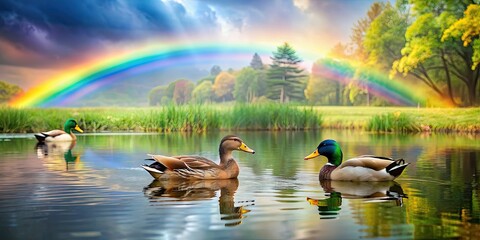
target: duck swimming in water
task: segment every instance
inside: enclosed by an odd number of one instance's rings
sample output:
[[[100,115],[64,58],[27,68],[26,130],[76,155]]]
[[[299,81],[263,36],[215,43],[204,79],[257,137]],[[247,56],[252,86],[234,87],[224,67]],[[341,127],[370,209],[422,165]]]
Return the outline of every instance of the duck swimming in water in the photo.
[[[303,159],[308,160],[316,157],[322,155],[328,159],[328,163],[325,164],[320,171],[319,176],[320,180],[327,180],[360,181],[388,181],[393,180],[398,177],[409,164],[402,159],[395,160],[391,158],[369,155],[364,155],[349,159],[342,163],[343,153],[338,143],[334,140],[329,139],[321,142],[313,153]]]
[[[154,160],[155,162],[149,165],[141,166],[156,179],[162,180],[167,179],[229,179],[236,178],[239,174],[239,167],[232,155],[233,151],[238,150],[254,154],[256,152],[249,148],[239,137],[232,135],[228,135],[221,140],[219,148],[220,159],[220,163],[218,164],[206,158],[199,156],[188,156],[190,155],[174,156],[148,155],[152,158],[147,160]]]
[[[83,130],[80,128],[75,120],[71,118],[68,118],[64,125],[64,130],[52,130],[47,132],[43,132],[34,134],[34,135],[38,141],[39,142],[45,142],[66,141],[74,141],[77,139],[73,131],[74,130],[79,131],[77,132],[83,133]]]

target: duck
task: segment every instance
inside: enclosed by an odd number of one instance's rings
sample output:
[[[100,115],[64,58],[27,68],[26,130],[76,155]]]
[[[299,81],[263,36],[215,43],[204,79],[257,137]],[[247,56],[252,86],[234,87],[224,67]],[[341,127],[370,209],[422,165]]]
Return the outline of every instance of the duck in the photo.
[[[172,156],[168,156],[148,154],[149,158],[145,160],[153,160],[155,162],[151,164],[142,166],[151,176],[158,180],[177,179],[188,179],[192,180],[199,179],[231,179],[236,178],[239,174],[239,167],[232,155],[233,151],[237,150],[253,154],[256,152],[247,146],[242,139],[234,135],[226,135],[221,141],[219,147],[220,163],[218,164],[211,160],[204,157],[188,155]]]
[[[72,141],[76,141],[77,138],[73,132],[73,130],[75,130],[83,134],[83,130],[79,127],[77,122],[72,118],[68,118],[70,119],[67,119],[64,125],[64,130],[53,130],[46,132],[42,132],[34,134],[34,135],[38,141],[39,142],[51,142]]]
[[[343,153],[339,144],[334,139],[329,139],[322,141],[314,152],[304,158],[304,160],[312,159],[321,155],[326,157],[328,161],[322,168],[319,173],[319,179],[322,180],[358,181],[390,181],[395,179],[400,176],[409,163],[406,163],[404,159],[395,159],[387,157],[368,155],[364,155],[349,159],[342,163],[343,157]]]

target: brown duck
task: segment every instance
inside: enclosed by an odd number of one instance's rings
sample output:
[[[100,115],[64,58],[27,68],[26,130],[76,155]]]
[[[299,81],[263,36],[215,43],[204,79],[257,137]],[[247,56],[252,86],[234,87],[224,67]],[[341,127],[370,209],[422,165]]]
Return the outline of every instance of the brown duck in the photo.
[[[218,164],[206,158],[199,156],[181,155],[183,156],[175,156],[149,155],[152,158],[147,160],[154,160],[155,162],[149,165],[141,166],[156,179],[162,180],[169,179],[229,179],[236,178],[239,174],[239,167],[232,155],[233,150],[238,150],[254,154],[256,152],[249,148],[239,137],[232,135],[228,135],[221,140],[219,148],[220,159],[220,163]]]

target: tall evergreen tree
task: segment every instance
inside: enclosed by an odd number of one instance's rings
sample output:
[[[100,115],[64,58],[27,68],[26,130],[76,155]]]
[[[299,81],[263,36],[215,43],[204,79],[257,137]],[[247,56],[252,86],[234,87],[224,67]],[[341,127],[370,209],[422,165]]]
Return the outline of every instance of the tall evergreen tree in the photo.
[[[222,71],[221,67],[217,65],[216,65],[212,66],[212,67],[210,71],[210,76],[215,77],[221,73]]]
[[[255,69],[256,70],[260,70],[264,68],[263,65],[263,63],[260,57],[256,52],[253,56],[253,57],[250,64],[251,68]]]
[[[283,103],[292,100],[302,100],[305,98],[304,93],[306,82],[306,75],[302,73],[304,69],[300,69],[298,65],[302,60],[296,55],[296,51],[287,43],[285,43],[281,46],[277,47],[277,51],[273,53],[271,68],[268,71],[268,79],[267,83],[268,87],[266,96],[271,99],[278,100]]]

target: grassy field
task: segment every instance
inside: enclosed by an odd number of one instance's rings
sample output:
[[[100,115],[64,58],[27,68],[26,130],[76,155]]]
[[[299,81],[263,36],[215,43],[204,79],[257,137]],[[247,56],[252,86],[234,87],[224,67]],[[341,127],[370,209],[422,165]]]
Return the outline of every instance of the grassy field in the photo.
[[[142,108],[74,108],[30,109],[14,109],[6,107],[0,107],[0,133],[15,133],[36,132],[54,129],[61,129],[65,120],[70,117],[76,118],[81,128],[89,132],[112,131],[160,132],[177,131],[203,131],[223,129],[230,130],[293,130],[326,128],[353,129],[365,131],[396,132],[420,132],[424,131],[445,132],[461,132],[480,133],[480,108],[420,108],[384,107],[303,107],[275,104],[253,105],[239,105],[219,104],[221,105],[148,107]]]
[[[413,125],[411,131],[417,131],[456,132],[480,132],[480,108],[424,108],[402,107],[333,107],[327,106],[325,107],[313,107],[315,111],[322,115],[323,123],[322,127],[329,128],[338,128],[361,129],[369,130],[368,127],[377,116],[392,114],[394,119],[396,114],[400,120],[403,116],[409,119],[404,125]]]

